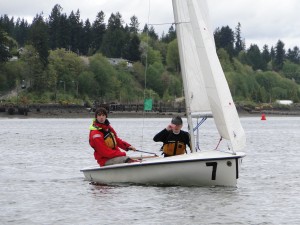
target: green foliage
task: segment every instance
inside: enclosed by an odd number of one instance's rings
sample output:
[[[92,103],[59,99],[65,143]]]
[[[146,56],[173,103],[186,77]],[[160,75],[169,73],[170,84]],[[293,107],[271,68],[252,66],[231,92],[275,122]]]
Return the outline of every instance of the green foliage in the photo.
[[[113,67],[104,56],[100,54],[96,54],[90,58],[90,63],[89,70],[94,74],[95,80],[98,84],[96,89],[98,97],[105,98],[111,100],[116,98],[116,92],[115,94],[116,89],[120,86],[120,82],[117,80],[116,75],[116,71]]]
[[[141,43],[141,50],[142,54],[141,56],[141,60],[145,66],[146,65],[146,60],[149,66],[150,65],[157,63],[162,63],[162,58],[161,54],[158,50],[154,50],[152,47],[148,46],[147,45],[148,44],[144,43],[145,42]]]
[[[48,19],[44,20],[43,15],[37,15],[30,26],[25,20],[17,19],[16,23],[6,15],[0,17],[0,83],[0,92],[3,93],[17,87],[24,79],[28,87],[22,94],[23,101],[41,102],[54,101],[64,104],[78,101],[82,99],[90,104],[94,100],[105,102],[125,102],[140,101],[143,95],[144,88],[147,96],[151,95],[157,101],[169,101],[182,95],[182,81],[180,75],[180,69],[178,49],[175,28],[171,26],[168,33],[159,38],[152,26],[145,25],[143,30],[140,34],[138,20],[135,16],[131,17],[131,24],[123,26],[124,22],[119,12],[111,15],[106,26],[104,12],[100,11],[92,25],[88,19],[84,22],[80,19],[80,11],[72,12],[67,16],[59,5],[55,5]],[[244,41],[241,35],[241,26],[239,23],[234,32],[228,26],[217,29],[215,33],[217,52],[235,101],[244,102],[271,102],[277,99],[289,99],[299,103],[300,93],[300,60],[298,47],[288,50],[285,55],[284,43],[279,40],[275,47],[264,46],[261,52],[257,45],[253,44],[246,51]],[[126,61],[116,66],[109,63],[106,57],[123,58],[134,61],[133,67],[128,67]],[[8,61],[12,54],[20,57],[18,61]],[[78,56],[81,54],[90,55],[90,58]],[[22,50],[16,47],[23,46]],[[23,45],[30,42],[31,45]]]
[[[16,87],[16,84],[17,80],[20,80],[23,74],[22,75],[23,64],[19,62],[15,61],[11,61],[4,64],[0,67],[0,91],[7,91]]]
[[[142,97],[143,90],[144,89],[140,88],[133,77],[128,71],[124,70],[119,70],[117,74],[117,78],[120,83],[120,85],[116,91],[118,92],[120,102],[133,102],[139,100],[139,99],[142,100],[141,95]]]
[[[97,96],[97,83],[94,76],[94,73],[90,71],[84,71],[79,75],[78,80],[80,93],[83,93],[88,96],[95,97]]]
[[[1,28],[0,26],[0,65],[3,62],[9,61],[8,60],[11,56],[10,51],[9,53],[8,43],[9,41],[7,35]]]
[[[45,86],[47,77],[44,71],[45,68],[40,59],[39,54],[35,48],[31,45],[26,45],[23,50],[20,60],[23,62],[24,66],[22,69],[22,73],[23,73],[25,78],[29,81],[30,85],[30,89],[34,91],[40,91],[40,92],[44,91]]]
[[[162,75],[162,80],[165,88],[164,93],[164,99],[167,93],[173,100],[177,97],[179,97],[183,95],[183,87],[181,78],[179,78],[178,74],[172,74],[167,71],[165,71]]]
[[[217,51],[217,52],[220,62],[222,66],[223,71],[225,72],[229,72],[234,70],[234,69],[231,62],[229,54],[227,53],[225,49],[221,48]]]
[[[140,62],[135,62],[133,65],[133,69],[132,73],[136,81],[143,87],[145,84],[145,66]]]
[[[179,52],[178,48],[177,39],[176,39],[172,41],[168,44],[167,55],[166,60],[168,68],[172,71],[179,72],[180,70],[180,65]]]
[[[164,93],[164,86],[165,88],[162,78],[162,74],[164,70],[162,63],[156,62],[155,63],[151,65],[148,67],[147,76],[147,88],[151,88],[152,89],[159,94],[160,97],[162,97]]]
[[[233,58],[232,66],[232,70],[234,67],[234,71],[242,75],[243,74],[245,74],[250,75],[254,73],[254,72],[251,66],[250,66],[246,64],[242,64],[237,58]]]
[[[287,60],[284,64],[282,69],[282,73],[285,77],[294,81],[299,84],[300,84],[300,66],[297,64],[291,62]]]
[[[50,51],[49,61],[53,68],[54,68],[57,79],[55,80],[59,81],[60,80],[65,81],[69,83],[77,80],[80,73],[84,71],[85,67],[83,60],[74,53],[69,51],[67,51],[64,49],[58,49],[54,51]]]
[[[256,79],[260,86],[264,87],[266,91],[268,96],[269,102],[272,102],[278,99],[291,99],[297,102],[299,98],[299,89],[298,85],[293,82],[292,81],[282,77],[277,73],[273,72],[262,72],[256,74]]]

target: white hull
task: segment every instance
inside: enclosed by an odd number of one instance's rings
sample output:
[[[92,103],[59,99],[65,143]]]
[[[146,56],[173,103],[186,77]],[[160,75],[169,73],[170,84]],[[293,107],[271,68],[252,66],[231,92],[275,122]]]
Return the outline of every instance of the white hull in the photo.
[[[234,156],[232,153],[228,153],[217,151],[202,151],[200,152],[183,155],[164,158],[158,158],[148,159],[141,162],[119,164],[102,167],[86,168],[81,170],[84,174],[86,180],[101,184],[118,184],[125,183],[134,184],[167,186],[171,185],[186,186],[236,186],[242,159],[245,155],[243,152],[237,152]]]

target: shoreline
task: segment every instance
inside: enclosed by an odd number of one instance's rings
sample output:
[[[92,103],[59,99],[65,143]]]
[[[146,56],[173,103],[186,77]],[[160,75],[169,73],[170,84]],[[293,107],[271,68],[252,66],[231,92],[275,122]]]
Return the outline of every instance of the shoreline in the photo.
[[[90,112],[85,112],[37,112],[28,112],[28,114],[27,115],[23,115],[19,114],[9,115],[6,111],[6,113],[1,112],[0,114],[0,118],[32,118],[36,118],[40,119],[47,118],[58,118],[56,119],[63,118],[93,118],[94,116],[94,112]],[[166,112],[168,113],[148,112],[117,112],[116,111],[108,113],[108,118],[144,118],[167,118],[179,115],[183,117],[185,116],[184,113]]]
[[[88,118],[94,118],[94,113],[90,109],[82,107],[83,108],[67,108],[62,108],[48,109],[30,110],[23,114],[15,112],[11,115],[6,111],[4,112],[0,112],[0,118],[21,118],[19,119],[28,118]],[[185,113],[171,112],[160,112],[126,111],[110,111],[108,117],[111,118],[168,118],[173,117],[178,115],[185,118]],[[300,117],[300,111],[275,110],[269,110],[253,111],[249,112],[244,110],[238,110],[239,117],[259,117],[265,114],[265,116],[280,117]]]

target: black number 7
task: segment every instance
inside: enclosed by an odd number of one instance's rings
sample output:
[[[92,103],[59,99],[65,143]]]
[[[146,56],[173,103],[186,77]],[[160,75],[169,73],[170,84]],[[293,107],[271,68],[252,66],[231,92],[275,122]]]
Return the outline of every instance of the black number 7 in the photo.
[[[207,165],[205,166],[212,166],[213,167],[212,172],[212,178],[210,179],[215,180],[216,180],[216,176],[217,166],[217,162],[209,162],[205,164]]]

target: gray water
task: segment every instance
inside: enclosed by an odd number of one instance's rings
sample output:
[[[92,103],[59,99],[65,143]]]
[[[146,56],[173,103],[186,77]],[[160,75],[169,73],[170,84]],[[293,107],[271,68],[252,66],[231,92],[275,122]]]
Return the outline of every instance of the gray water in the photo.
[[[237,188],[211,187],[163,187],[141,186],[97,186],[85,181],[79,169],[96,165],[92,150],[88,144],[88,129],[91,119],[8,119],[0,118],[0,149],[1,153],[0,170],[0,224],[56,224],[85,224],[89,225],[98,224],[300,224],[300,187],[299,170],[300,152],[299,154],[300,117],[267,117],[267,121],[261,121],[259,117],[243,117],[241,121],[247,135],[247,146],[245,150],[247,154],[243,161]],[[170,119],[126,119],[109,119],[120,137],[143,150],[159,153],[160,144],[152,142],[153,135],[166,126]],[[212,148],[217,144],[219,136],[215,133],[212,120],[208,119],[201,127],[201,135],[200,146],[208,146]]]

